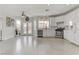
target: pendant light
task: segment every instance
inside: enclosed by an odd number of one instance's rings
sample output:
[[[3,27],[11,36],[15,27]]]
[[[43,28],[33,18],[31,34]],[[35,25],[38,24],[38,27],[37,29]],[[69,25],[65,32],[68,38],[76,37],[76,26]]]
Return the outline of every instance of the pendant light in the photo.
[[[25,21],[29,21],[29,17],[24,14],[24,10],[22,13],[22,17],[23,15],[25,17]]]

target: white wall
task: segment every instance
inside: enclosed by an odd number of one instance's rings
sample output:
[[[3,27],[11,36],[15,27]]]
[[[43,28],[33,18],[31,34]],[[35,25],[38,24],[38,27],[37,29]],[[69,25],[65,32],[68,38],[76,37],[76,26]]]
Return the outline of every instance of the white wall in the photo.
[[[6,17],[3,17],[2,22],[2,40],[10,39],[11,38],[15,37],[14,27],[10,26],[12,27],[7,27],[6,24]]]
[[[2,30],[2,17],[0,17],[0,30]]]
[[[65,25],[68,25],[70,20],[71,22],[72,20],[73,26],[72,30],[70,27],[67,28],[69,29],[64,31],[65,33],[64,38],[65,36],[65,40],[66,39],[78,45],[79,45],[79,8],[74,11],[64,16]]]
[[[55,22],[55,18],[49,18],[50,23],[49,28],[50,29],[44,30],[43,34],[44,32],[43,36],[46,37],[55,37],[55,28],[54,30]]]
[[[35,29],[34,34],[36,31],[37,33],[38,27],[38,21],[41,20],[49,20],[50,24],[49,22],[49,29],[43,29],[43,37],[55,37],[55,32],[54,28],[50,28],[55,25],[53,24],[55,23],[54,20],[56,19],[52,18],[45,17],[41,19],[40,17],[34,17],[33,21],[34,20],[35,21],[36,19],[36,25],[37,23],[36,30]],[[36,32],[36,37],[37,35],[37,34]]]
[[[14,27],[6,27],[6,17],[0,17],[0,30],[2,30],[2,34],[0,34],[1,35],[0,38],[3,38],[0,40],[4,40],[12,38],[15,36],[14,33]]]
[[[2,17],[0,17],[0,40],[2,40]]]
[[[57,22],[64,21],[64,23],[65,21],[64,26],[68,26],[68,28],[64,30],[64,38],[70,41],[71,42],[75,43],[75,44],[79,45],[79,8],[70,13],[59,17],[56,17],[54,21],[56,23]],[[69,25],[69,21],[72,21],[73,25],[73,28],[70,28]],[[52,25],[53,25],[53,24],[52,23]]]
[[[63,18],[63,16],[60,17],[54,17],[56,18],[52,17],[50,18],[51,22],[50,20],[50,29],[47,33],[49,37],[52,36],[50,37],[55,37],[55,31],[56,27],[54,27],[58,25],[55,23],[64,21]],[[63,24],[63,26],[64,26],[64,25]],[[52,28],[51,29],[51,27],[52,27]]]

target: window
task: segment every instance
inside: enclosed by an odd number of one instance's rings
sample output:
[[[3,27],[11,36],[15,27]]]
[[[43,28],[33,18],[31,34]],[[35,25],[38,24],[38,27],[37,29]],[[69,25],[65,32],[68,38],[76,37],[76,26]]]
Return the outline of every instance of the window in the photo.
[[[21,21],[17,19],[16,22],[16,29],[21,30]]]
[[[49,28],[49,21],[47,20],[39,20],[38,23],[38,28],[40,29]]]

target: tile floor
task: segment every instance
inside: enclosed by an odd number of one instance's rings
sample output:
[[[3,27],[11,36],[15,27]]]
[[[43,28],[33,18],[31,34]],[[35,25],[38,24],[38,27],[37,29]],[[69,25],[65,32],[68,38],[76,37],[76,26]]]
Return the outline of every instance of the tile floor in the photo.
[[[12,38],[14,39],[9,39],[4,41],[0,41],[0,54],[3,55],[75,55],[79,54],[79,47],[73,44],[72,44],[66,40],[62,39],[54,38],[39,38],[31,36],[19,36],[21,37]]]

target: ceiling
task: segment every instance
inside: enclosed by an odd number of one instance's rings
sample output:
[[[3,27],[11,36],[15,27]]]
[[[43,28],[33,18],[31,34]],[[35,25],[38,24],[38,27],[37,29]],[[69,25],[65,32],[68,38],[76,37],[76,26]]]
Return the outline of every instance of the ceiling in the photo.
[[[42,16],[49,15],[54,15],[59,14],[63,12],[65,12],[71,9],[77,5],[73,5],[69,4],[71,5],[65,4],[49,4],[51,5],[45,4],[28,4],[30,5],[26,4],[2,4],[4,5],[0,5],[0,12],[2,15],[13,16],[17,16],[21,15],[22,11],[24,11],[26,15],[31,16],[40,16],[44,15]]]

